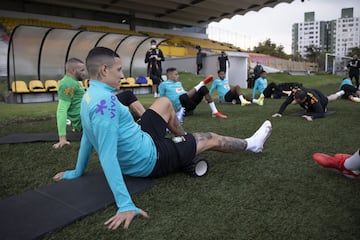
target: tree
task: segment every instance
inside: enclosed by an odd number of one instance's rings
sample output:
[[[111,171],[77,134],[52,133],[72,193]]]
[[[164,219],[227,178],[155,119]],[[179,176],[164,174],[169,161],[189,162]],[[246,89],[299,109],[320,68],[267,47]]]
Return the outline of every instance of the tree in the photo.
[[[274,42],[273,44],[270,39],[267,39],[263,42],[259,42],[258,45],[253,48],[253,52],[258,53],[269,55],[276,57],[283,58],[288,58],[288,56],[284,51],[284,47],[281,45],[277,46]]]
[[[352,57],[354,55],[360,56],[360,48],[358,47],[354,47],[350,50],[352,51],[347,55],[350,57]]]
[[[306,46],[306,48],[305,52],[306,52],[305,56],[307,60],[311,62],[318,63],[320,58],[321,53],[321,49],[313,45],[308,45],[310,46]]]

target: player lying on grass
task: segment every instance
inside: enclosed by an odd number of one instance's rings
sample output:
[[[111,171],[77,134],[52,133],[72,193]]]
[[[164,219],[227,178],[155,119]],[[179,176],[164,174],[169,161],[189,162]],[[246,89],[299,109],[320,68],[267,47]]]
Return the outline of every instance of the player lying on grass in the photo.
[[[280,107],[277,113],[273,114],[272,117],[281,117],[286,108],[290,104],[299,104],[302,108],[306,110],[306,113],[302,117],[311,122],[313,119],[320,118],[324,117],[327,109],[328,102],[333,101],[337,99],[343,95],[343,90],[331,95],[326,96],[318,90],[314,89],[307,89],[293,88],[287,98]]]

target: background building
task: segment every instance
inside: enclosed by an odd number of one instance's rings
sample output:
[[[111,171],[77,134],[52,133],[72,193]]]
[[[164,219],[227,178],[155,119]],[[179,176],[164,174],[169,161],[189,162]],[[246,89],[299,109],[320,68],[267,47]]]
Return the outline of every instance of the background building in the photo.
[[[360,47],[360,27],[359,25],[360,21],[360,17],[354,18],[353,15],[353,8],[345,8],[347,9],[342,9],[341,14],[341,18],[336,20],[336,43],[335,56],[347,56],[353,47]]]
[[[315,21],[315,12],[306,12],[304,15],[304,23],[294,23],[292,29],[292,54],[299,54],[305,58],[307,47],[312,46],[316,47],[322,52],[334,53],[337,56],[347,56],[353,47],[360,47],[360,28],[359,24],[360,22],[359,17],[355,18],[353,16],[353,8],[346,8],[341,10],[341,16],[338,20],[324,21]]]

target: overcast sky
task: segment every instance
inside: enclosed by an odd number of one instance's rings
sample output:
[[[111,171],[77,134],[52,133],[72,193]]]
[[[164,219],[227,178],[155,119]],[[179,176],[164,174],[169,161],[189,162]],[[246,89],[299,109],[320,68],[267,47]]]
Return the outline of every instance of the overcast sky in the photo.
[[[230,19],[224,19],[220,22],[212,23],[209,26],[217,27],[231,31],[235,31],[241,34],[247,49],[248,47],[252,48],[268,38],[278,45],[282,44],[285,48],[285,52],[289,54],[291,53],[291,37],[292,24],[302,22],[304,22],[304,13],[315,11],[315,21],[324,21],[338,19],[341,15],[341,9],[352,7],[354,8],[354,17],[360,17],[360,0],[304,0],[304,3],[300,0],[296,0],[291,3],[281,3],[273,8],[266,7],[257,12],[252,11],[242,16],[238,15]]]

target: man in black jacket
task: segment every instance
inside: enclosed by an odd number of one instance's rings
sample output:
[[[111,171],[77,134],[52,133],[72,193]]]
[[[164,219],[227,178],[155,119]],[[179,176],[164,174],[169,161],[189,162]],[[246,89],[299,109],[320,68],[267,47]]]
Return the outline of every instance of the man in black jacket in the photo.
[[[352,82],[352,79],[355,78],[356,84],[356,88],[359,89],[359,76],[360,60],[359,60],[357,55],[353,55],[353,57],[352,59],[347,66],[349,70],[349,77]]]
[[[165,60],[163,53],[157,46],[155,40],[151,40],[151,48],[146,52],[145,61],[148,64],[147,69],[148,73],[147,75],[149,76],[153,83],[152,87],[154,95],[154,97],[159,97],[158,91],[158,87],[162,80],[161,76],[162,74],[162,69],[161,62]]]

